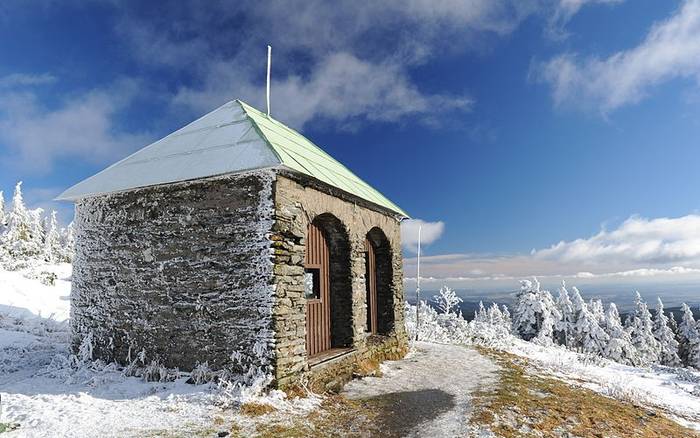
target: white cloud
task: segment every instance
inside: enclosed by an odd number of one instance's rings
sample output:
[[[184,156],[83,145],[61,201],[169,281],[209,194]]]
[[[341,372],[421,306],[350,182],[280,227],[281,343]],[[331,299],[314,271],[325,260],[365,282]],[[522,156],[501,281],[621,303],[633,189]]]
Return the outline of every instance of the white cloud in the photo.
[[[450,254],[421,257],[421,269],[427,277],[465,281],[513,280],[531,275],[552,278],[609,279],[694,276],[700,278],[700,215],[692,214],[683,217],[649,219],[638,217],[631,217],[613,230],[604,229],[592,236],[571,241],[563,241],[544,249],[536,250],[526,255]],[[415,273],[416,257],[407,257],[404,261],[404,270],[409,277]]]
[[[402,245],[408,250],[417,253],[419,227],[420,229],[421,246],[428,245],[440,238],[444,230],[444,223],[441,221],[433,222],[429,222],[419,219],[409,219],[401,222],[401,235]]]
[[[526,17],[536,10],[539,0],[450,0],[438,2],[419,0],[359,3],[347,0],[332,2],[310,0],[282,2],[272,9],[254,1],[232,2],[213,2],[203,9],[197,2],[179,1],[176,8],[163,7],[163,17],[142,17],[121,4],[124,14],[117,28],[124,39],[132,44],[135,56],[154,67],[176,69],[192,77],[180,85],[173,101],[197,113],[209,110],[235,97],[240,97],[259,107],[263,104],[264,88],[265,44],[273,45],[273,63],[272,110],[277,117],[300,129],[316,117],[343,124],[356,124],[365,120],[393,122],[407,118],[435,125],[445,114],[459,114],[471,109],[473,100],[462,92],[446,93],[422,90],[411,77],[410,70],[435,56],[469,49],[481,50],[496,38],[509,34]]]
[[[4,145],[9,152],[2,159],[14,167],[20,167],[25,170],[39,173],[49,171],[57,159],[71,157],[87,162],[99,163],[122,155],[126,152],[148,143],[148,135],[123,132],[116,128],[114,120],[117,112],[125,106],[135,94],[136,89],[135,84],[124,80],[110,89],[95,90],[69,99],[55,108],[49,108],[41,104],[35,94],[28,92],[10,92],[0,95],[0,144]]]
[[[56,81],[56,77],[48,73],[38,74],[30,74],[15,73],[0,77],[0,88],[8,88],[32,86],[49,84]]]
[[[535,258],[579,263],[583,265],[632,265],[636,264],[661,265],[674,264],[684,266],[691,265],[700,267],[700,215],[693,214],[677,218],[663,218],[649,219],[638,217],[631,217],[613,231],[603,230],[591,237],[567,242],[563,241],[546,249],[533,252]]]
[[[305,78],[298,75],[291,75],[272,81],[272,111],[275,116],[293,126],[300,127],[317,117],[338,122],[350,122],[360,119],[364,120],[394,122],[406,116],[428,115],[438,108],[438,112],[457,110],[465,111],[471,108],[472,100],[464,96],[426,95],[419,90],[400,67],[392,63],[379,64],[363,61],[348,53],[336,53],[318,61],[311,75]],[[235,66],[222,64],[213,67],[204,82],[204,89],[182,88],[173,100],[177,104],[183,104],[202,112],[211,110],[214,101],[231,98],[231,89],[238,90],[238,96],[262,108],[264,92],[263,86],[254,84],[253,79]],[[429,122],[433,119],[423,118]]]
[[[588,5],[605,4],[609,5],[623,2],[625,0],[558,0],[554,10],[549,20],[548,35],[556,39],[560,39],[567,36],[564,27],[583,7]]]
[[[594,108],[606,113],[625,105],[638,102],[645,97],[653,86],[678,78],[700,80],[700,0],[685,0],[679,9],[668,19],[654,24],[642,42],[636,47],[615,53],[605,58],[592,57],[583,59],[575,54],[562,54],[538,67],[538,76],[551,85],[554,100],[557,105],[568,105],[586,108]]]

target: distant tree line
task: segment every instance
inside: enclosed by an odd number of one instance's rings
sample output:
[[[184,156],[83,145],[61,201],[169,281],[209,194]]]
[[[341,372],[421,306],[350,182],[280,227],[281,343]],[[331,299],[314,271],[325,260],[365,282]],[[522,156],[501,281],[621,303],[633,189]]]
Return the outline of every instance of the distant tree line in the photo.
[[[687,366],[700,369],[700,328],[689,307],[684,303],[681,308],[682,315],[681,322],[677,323],[673,314],[666,315],[662,301],[658,297],[655,311],[653,315],[637,291],[635,299],[634,310],[622,321],[615,303],[610,303],[606,311],[601,300],[592,299],[586,303],[577,288],[572,286],[571,293],[563,282],[556,300],[548,290],[542,290],[538,280],[521,280],[521,289],[517,294],[512,313],[512,332],[523,339],[545,345],[561,345],[575,351],[596,354],[620,363],[636,366],[658,364],[668,366]],[[482,310],[476,313],[479,318]]]
[[[12,200],[11,208],[6,209],[3,191],[0,191],[0,267],[7,270],[16,270],[37,262],[55,263],[72,262],[74,246],[73,227],[72,223],[66,227],[60,228],[57,223],[56,210],[45,216],[43,208],[29,209],[24,204],[21,187],[23,182],[17,182]]]

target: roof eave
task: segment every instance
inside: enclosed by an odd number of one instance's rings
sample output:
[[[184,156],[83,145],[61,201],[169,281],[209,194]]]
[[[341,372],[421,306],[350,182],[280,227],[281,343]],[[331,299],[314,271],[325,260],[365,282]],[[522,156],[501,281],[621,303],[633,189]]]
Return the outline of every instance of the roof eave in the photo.
[[[63,196],[71,190],[70,188],[54,199],[54,201],[64,201],[75,202],[83,199],[106,196],[157,187],[195,182],[198,181],[204,181],[212,179],[225,178],[225,177],[261,171],[279,169],[282,165],[274,165],[276,166],[271,166],[248,169],[234,172],[227,172],[208,176],[155,184],[153,184],[117,190],[102,192],[98,192],[68,196]]]
[[[278,170],[282,170],[284,173],[293,175],[300,179],[314,180],[317,184],[326,188],[330,191],[339,192],[347,199],[367,205],[383,213],[395,217],[398,221],[411,218],[406,212],[399,208],[395,210],[386,206],[378,204],[374,202],[349,192],[338,187],[327,183],[317,178],[282,164],[281,166],[278,166]]]

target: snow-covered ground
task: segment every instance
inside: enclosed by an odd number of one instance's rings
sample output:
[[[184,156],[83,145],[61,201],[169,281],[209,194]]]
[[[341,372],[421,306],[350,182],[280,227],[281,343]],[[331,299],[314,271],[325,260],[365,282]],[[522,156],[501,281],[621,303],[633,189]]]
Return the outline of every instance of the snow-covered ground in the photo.
[[[38,264],[31,268],[19,271],[6,271],[0,268],[0,314],[6,316],[25,317],[29,319],[37,317],[49,318],[58,321],[66,321],[69,317],[69,300],[70,290],[71,264],[64,263],[56,265]],[[27,278],[41,273],[42,272],[52,272],[56,274],[55,285],[44,285],[36,278]]]
[[[280,392],[262,395],[246,390],[231,390],[211,384],[194,385],[185,383],[189,376],[183,373],[173,382],[148,382],[138,377],[132,377],[114,365],[85,362],[69,353],[69,318],[70,264],[33,267],[32,271],[0,272],[0,423],[20,423],[20,428],[6,435],[20,437],[107,436],[140,436],[165,432],[187,436],[202,431],[230,430],[234,423],[239,430],[255,430],[254,420],[240,416],[230,407],[247,401],[272,404],[281,418],[307,414],[321,403],[317,397],[287,401]],[[539,371],[610,396],[662,408],[683,424],[700,430],[700,372],[679,368],[656,367],[640,368],[630,367],[589,355],[578,354],[560,347],[544,347],[515,338],[487,325],[475,326],[456,316],[422,315],[421,338],[427,341],[461,344],[473,342],[486,345],[529,358]],[[416,380],[411,366],[424,366],[413,357],[384,366],[384,377],[352,382],[347,389],[348,396],[357,397],[440,388],[451,397],[455,406],[464,406],[472,389],[467,382],[488,381],[488,366],[476,367],[468,349],[423,345],[418,348],[429,349],[437,362],[429,365],[434,368],[422,373],[429,381]],[[463,426],[448,409],[422,425],[422,430],[444,431]],[[457,378],[454,374],[466,362],[463,372],[484,371],[484,379]],[[42,271],[56,273],[55,285],[44,285],[36,275]],[[415,331],[415,308],[408,308],[408,331]]]
[[[38,280],[25,277],[30,271],[9,272],[0,270],[0,395],[2,399],[2,415],[0,422],[19,423],[20,427],[8,436],[123,436],[142,428],[156,430],[184,424],[209,425],[217,412],[211,409],[214,394],[203,386],[187,385],[182,380],[170,383],[146,382],[139,378],[127,377],[115,367],[77,367],[70,364],[68,327],[70,283],[70,265],[66,264],[33,270],[50,270],[59,274],[55,286],[45,285]]]
[[[700,372],[684,368],[675,368],[658,366],[644,367],[632,367],[588,355],[576,353],[559,346],[544,347],[518,339],[513,338],[503,343],[502,349],[517,355],[529,358],[541,371],[577,385],[581,385],[608,396],[638,404],[658,407],[664,411],[681,424],[700,431]]]
[[[700,372],[687,368],[673,368],[653,365],[648,367],[636,367],[623,365],[592,354],[581,354],[556,345],[544,346],[523,340],[504,332],[502,325],[494,326],[486,322],[467,322],[456,314],[438,314],[426,305],[421,307],[420,340],[444,343],[466,344],[474,343],[509,352],[529,359],[538,372],[559,378],[574,385],[580,385],[608,396],[637,404],[660,408],[681,424],[700,431]],[[415,336],[415,306],[407,306],[407,327],[411,336]]]
[[[229,430],[234,422],[245,425],[246,420],[234,415],[230,407],[248,401],[271,404],[279,411],[308,412],[320,403],[312,398],[288,402],[279,391],[263,396],[248,391],[230,390],[211,384],[194,385],[186,383],[189,377],[186,373],[173,382],[150,382],[138,377],[130,377],[116,366],[97,363],[82,363],[69,352],[69,326],[70,264],[38,266],[29,271],[8,272],[0,270],[0,423],[19,423],[19,428],[6,435],[21,437],[141,436],[145,434],[172,431],[185,436],[204,430]],[[55,272],[58,278],[54,286],[44,285],[37,279],[26,278],[39,271]]]

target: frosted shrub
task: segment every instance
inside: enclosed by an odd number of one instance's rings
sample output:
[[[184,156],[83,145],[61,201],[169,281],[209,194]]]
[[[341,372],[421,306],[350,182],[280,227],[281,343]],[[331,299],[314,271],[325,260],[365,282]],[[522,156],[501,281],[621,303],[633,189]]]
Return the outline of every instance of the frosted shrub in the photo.
[[[647,393],[632,386],[623,379],[618,379],[606,382],[603,386],[601,393],[606,396],[627,402],[636,405],[648,405],[652,404]]]
[[[462,299],[456,295],[455,291],[447,286],[443,286],[440,290],[438,294],[433,297],[433,299],[441,313],[447,314],[453,312],[458,305],[462,302]]]
[[[86,363],[92,360],[93,356],[93,333],[89,332],[83,339],[80,345],[76,356],[78,361],[81,363]]]
[[[145,381],[154,382],[167,382],[176,380],[179,375],[179,371],[176,369],[169,369],[157,360],[153,360],[143,369],[142,373],[142,377]]]
[[[510,328],[511,324],[509,311],[501,311],[496,304],[492,304],[487,310],[481,303],[480,310],[476,312],[474,321],[468,322],[460,314],[452,311],[440,313],[422,300],[418,306],[412,306],[406,303],[406,328],[410,338],[415,339],[418,333],[418,340],[438,343],[461,344],[468,344],[473,343],[490,346],[497,346],[502,345],[511,339]],[[419,327],[416,327],[416,317],[418,313]],[[443,288],[443,292],[447,289]]]
[[[208,361],[203,363],[198,363],[195,367],[190,374],[190,379],[189,383],[192,383],[198,385],[210,382],[214,380],[218,375],[210,369],[208,365]]]
[[[419,340],[440,343],[451,343],[450,331],[444,325],[451,322],[449,317],[444,317],[440,318],[436,310],[431,307],[425,302],[421,301],[418,306],[414,306],[406,305],[406,328],[411,339],[416,339],[416,334]],[[416,314],[418,314],[418,319],[419,327],[416,326]]]
[[[604,360],[598,353],[588,352],[584,352],[576,356],[578,361],[578,362],[584,365],[604,366]]]
[[[53,272],[43,270],[38,272],[33,269],[27,270],[27,272],[23,274],[24,277],[30,279],[35,279],[39,280],[41,284],[49,286],[53,286],[58,278],[57,274]]]

